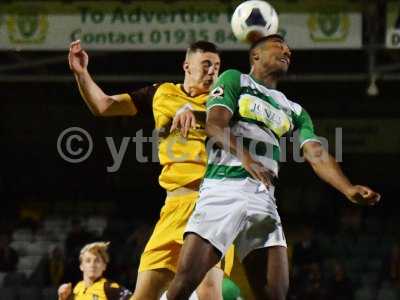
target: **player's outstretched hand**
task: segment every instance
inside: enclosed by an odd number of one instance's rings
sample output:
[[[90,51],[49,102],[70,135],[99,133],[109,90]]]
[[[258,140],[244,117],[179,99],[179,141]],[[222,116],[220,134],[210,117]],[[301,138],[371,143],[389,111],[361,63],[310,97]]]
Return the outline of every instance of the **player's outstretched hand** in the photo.
[[[76,74],[81,74],[87,70],[87,68],[89,60],[88,54],[82,49],[80,42],[80,40],[76,40],[70,44],[68,59],[70,69]]]
[[[183,137],[187,137],[190,128],[196,128],[196,118],[194,114],[191,110],[187,110],[177,114],[174,118],[170,129],[170,133],[177,129],[180,129],[180,131]]]
[[[352,202],[357,204],[366,205],[374,205],[380,201],[381,195],[368,187],[360,185],[354,185],[346,194],[347,198]]]
[[[72,292],[72,284],[70,283],[65,283],[60,286],[58,290],[58,300],[67,300],[70,296]]]

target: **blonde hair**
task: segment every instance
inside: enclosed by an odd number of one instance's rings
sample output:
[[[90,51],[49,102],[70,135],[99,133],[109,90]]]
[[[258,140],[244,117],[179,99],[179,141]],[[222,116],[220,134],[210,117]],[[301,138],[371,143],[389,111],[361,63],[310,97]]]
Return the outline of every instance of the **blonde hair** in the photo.
[[[109,264],[109,255],[107,251],[110,242],[96,242],[85,245],[81,250],[79,256],[80,264],[82,261],[84,253],[89,252],[97,256],[97,255],[101,257],[105,264]]]

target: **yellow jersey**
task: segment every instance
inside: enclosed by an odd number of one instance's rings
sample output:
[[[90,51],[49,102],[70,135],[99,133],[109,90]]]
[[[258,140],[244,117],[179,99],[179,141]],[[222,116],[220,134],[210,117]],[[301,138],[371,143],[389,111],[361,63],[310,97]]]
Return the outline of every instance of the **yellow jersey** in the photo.
[[[159,183],[166,191],[171,191],[202,179],[204,175],[207,159],[207,155],[205,147],[206,134],[204,128],[198,126],[195,130],[191,129],[187,137],[183,138],[179,132],[173,132],[160,139],[158,154],[160,163],[163,167],[159,178]],[[205,111],[205,104],[209,94],[204,94],[194,97],[187,95],[183,89],[182,84],[166,83],[145,88],[130,94],[132,100],[139,111],[148,110],[146,107],[151,101],[153,114],[155,122],[155,128],[159,130],[168,130],[177,111],[185,105],[190,104],[193,110],[200,111]]]
[[[84,281],[80,281],[73,289],[73,300],[127,300],[131,295],[130,291],[121,286],[115,282],[111,282],[104,278],[101,278],[88,287],[85,287]]]

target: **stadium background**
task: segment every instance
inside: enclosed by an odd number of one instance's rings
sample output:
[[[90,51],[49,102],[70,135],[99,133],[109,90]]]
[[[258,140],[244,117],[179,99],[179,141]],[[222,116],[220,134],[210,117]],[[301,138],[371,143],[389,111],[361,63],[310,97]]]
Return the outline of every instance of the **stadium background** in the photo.
[[[107,275],[132,289],[140,252],[157,217],[164,198],[163,191],[158,187],[157,178],[160,168],[156,162],[139,163],[136,158],[135,143],[130,143],[118,172],[107,172],[107,167],[112,165],[112,158],[104,137],[113,137],[117,146],[126,137],[132,137],[142,128],[145,136],[150,136],[153,124],[152,116],[143,114],[134,118],[94,118],[80,97],[67,64],[68,39],[63,50],[24,50],[22,44],[8,48],[5,35],[1,35],[0,43],[1,137],[0,197],[1,201],[0,298],[54,299],[55,288],[60,282],[78,280],[77,251],[84,243],[96,239],[110,240],[112,259]],[[343,168],[353,182],[369,185],[383,194],[382,202],[374,208],[357,207],[315,177],[308,165],[289,161],[282,164],[278,189],[279,207],[288,238],[291,261],[291,288],[289,299],[399,299],[400,277],[399,221],[397,216],[399,192],[398,178],[400,141],[399,134],[400,105],[398,100],[400,59],[398,45],[387,43],[389,11],[400,19],[400,6],[387,1],[304,1],[270,1],[274,6],[292,9],[301,2],[303,10],[315,11],[329,8],[360,12],[362,17],[361,46],[349,49],[345,47],[294,49],[289,75],[278,87],[288,98],[300,102],[314,118],[317,135],[328,135],[334,151],[334,127],[343,127]],[[109,94],[132,90],[159,81],[179,81],[183,78],[181,67],[184,52],[177,50],[156,50],[150,47],[146,50],[130,51],[123,48],[119,51],[89,50],[90,60],[89,69],[100,86]],[[56,144],[60,133],[68,127],[82,127],[93,137],[93,152],[87,160],[78,164],[68,163],[59,156]],[[222,49],[222,69],[235,68],[245,72],[249,69],[246,50]],[[0,30],[6,28],[7,5],[28,5],[26,1],[1,1]],[[222,1],[201,1],[205,3],[233,7],[238,2]],[[138,1],[113,2],[127,8]],[[151,146],[146,142],[143,154],[151,155]],[[73,5],[77,1],[60,1],[63,6]],[[178,1],[162,1],[174,6]]]

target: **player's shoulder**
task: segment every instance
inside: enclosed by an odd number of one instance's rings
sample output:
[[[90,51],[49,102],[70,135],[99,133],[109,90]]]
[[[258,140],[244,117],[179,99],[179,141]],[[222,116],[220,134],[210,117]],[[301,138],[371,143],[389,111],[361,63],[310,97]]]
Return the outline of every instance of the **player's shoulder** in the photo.
[[[180,92],[181,90],[179,84],[174,83],[170,82],[164,82],[162,83],[158,83],[155,89],[154,96],[155,97],[153,97],[155,101],[159,98],[163,99],[165,95],[176,95],[182,93]]]
[[[298,103],[294,101],[290,100],[286,98],[288,102],[288,104],[291,109],[295,114],[299,116],[304,110],[304,108]]]
[[[108,287],[111,288],[119,288],[121,287],[117,282],[113,281],[107,279],[104,284]]]
[[[242,73],[239,71],[235,69],[229,69],[225,71],[219,76],[220,81],[221,80],[230,80],[235,81],[240,80]]]
[[[75,294],[78,294],[79,293],[85,289],[84,283],[83,279],[82,281],[78,282],[75,286],[73,290],[74,295]]]
[[[278,90],[274,89],[270,90],[270,91],[273,95],[275,100],[277,100],[277,101],[281,107],[283,107],[291,111],[297,115],[300,115],[303,109],[301,105],[298,103],[294,101],[288,99],[286,95],[282,92]]]
[[[170,82],[164,82],[162,83],[157,83],[158,91],[179,91],[180,89],[180,85],[176,83]]]

